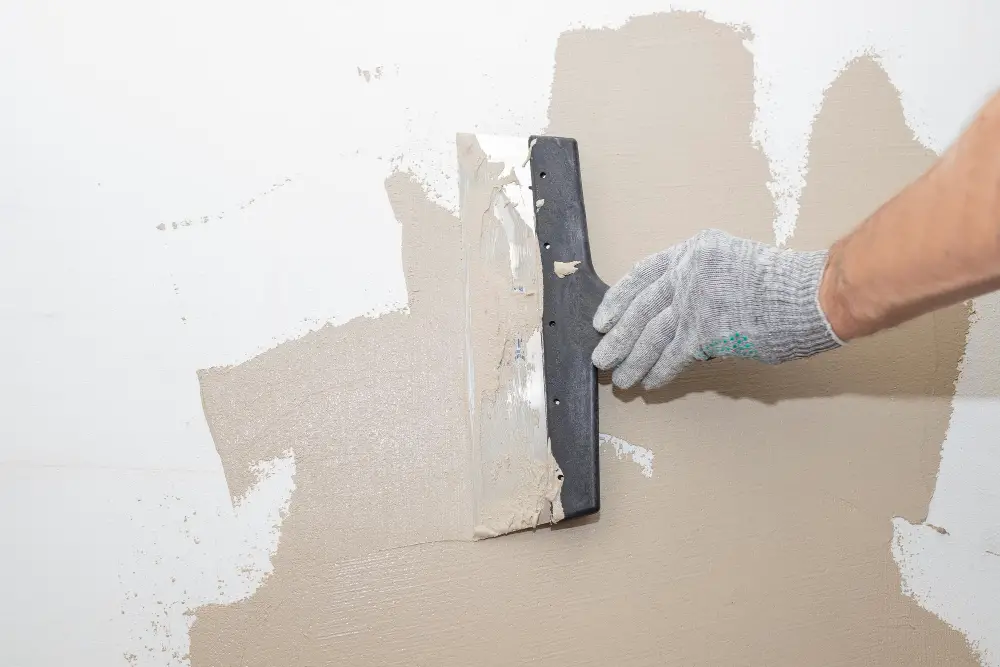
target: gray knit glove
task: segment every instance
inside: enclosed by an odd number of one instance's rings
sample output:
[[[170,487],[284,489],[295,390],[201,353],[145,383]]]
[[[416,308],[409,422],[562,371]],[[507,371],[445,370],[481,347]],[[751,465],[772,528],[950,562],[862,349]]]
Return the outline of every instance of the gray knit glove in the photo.
[[[817,292],[827,257],[826,251],[806,252],[782,250],[715,230],[705,230],[686,241],[642,260],[620,281],[608,290],[594,317],[594,327],[606,336],[593,352],[593,363],[601,370],[613,369],[613,383],[626,389],[641,381],[644,388],[652,389],[670,382],[692,361],[734,356],[754,359],[770,364],[813,355],[842,345],[819,307]]]

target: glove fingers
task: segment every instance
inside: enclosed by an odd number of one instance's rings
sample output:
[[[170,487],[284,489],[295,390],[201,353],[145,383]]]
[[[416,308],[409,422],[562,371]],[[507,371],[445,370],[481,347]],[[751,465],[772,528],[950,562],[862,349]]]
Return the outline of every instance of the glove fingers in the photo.
[[[629,273],[608,290],[594,316],[593,325],[600,333],[606,333],[612,329],[638,295],[666,273],[672,261],[672,250],[667,250],[647,257],[637,263]]]
[[[673,308],[668,308],[654,317],[644,328],[625,360],[615,370],[612,377],[613,383],[622,388],[629,388],[644,379],[674,340],[678,324],[678,319]]]
[[[684,369],[688,365],[690,358],[683,354],[676,343],[671,343],[663,352],[659,359],[643,380],[642,385],[645,390],[657,389],[673,381]]]
[[[617,366],[626,359],[650,322],[669,307],[673,298],[674,288],[670,275],[664,275],[633,299],[617,323],[605,336],[595,349],[591,359],[598,369],[606,370]]]

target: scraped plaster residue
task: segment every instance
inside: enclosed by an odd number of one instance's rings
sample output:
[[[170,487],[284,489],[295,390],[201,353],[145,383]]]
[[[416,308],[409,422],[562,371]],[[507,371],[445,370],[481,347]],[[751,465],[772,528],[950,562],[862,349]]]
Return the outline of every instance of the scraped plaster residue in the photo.
[[[530,189],[529,144],[525,139],[459,134],[456,141],[461,189],[461,228],[466,276],[465,348],[469,357],[471,478],[474,536],[491,537],[563,519],[561,500],[562,474],[551,453],[547,432],[541,317],[542,269]]]
[[[620,438],[606,434],[601,434],[599,439],[601,445],[606,445],[612,448],[618,460],[622,460],[628,456],[634,463],[638,465],[643,476],[647,478],[652,478],[654,456],[653,452],[643,447],[631,444]]]
[[[224,219],[233,212],[222,210],[211,214],[185,218],[167,223],[160,223],[155,226],[158,231],[176,230]],[[292,177],[287,177],[274,183],[267,189],[260,192],[256,195],[233,207],[239,211],[243,211],[252,206],[259,200],[274,193],[292,181]]]

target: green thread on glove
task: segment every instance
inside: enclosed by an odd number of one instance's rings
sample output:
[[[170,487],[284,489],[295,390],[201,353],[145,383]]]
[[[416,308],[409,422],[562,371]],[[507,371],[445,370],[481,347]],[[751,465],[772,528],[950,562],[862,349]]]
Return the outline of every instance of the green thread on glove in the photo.
[[[720,357],[742,357],[772,364],[805,357],[840,346],[818,304],[817,291],[827,258],[826,251],[803,252],[778,249],[758,242],[737,238],[718,230],[704,230],[693,237],[637,263],[627,275],[609,289],[594,316],[594,327],[605,335],[591,356],[597,369],[612,370],[612,380],[616,386],[627,388],[639,383],[646,389],[660,387],[678,376],[690,362]]]
[[[755,347],[744,334],[737,332],[727,337],[717,338],[702,346],[693,356],[698,360],[705,361],[715,358],[726,357],[738,357],[750,359],[759,359],[757,351]]]

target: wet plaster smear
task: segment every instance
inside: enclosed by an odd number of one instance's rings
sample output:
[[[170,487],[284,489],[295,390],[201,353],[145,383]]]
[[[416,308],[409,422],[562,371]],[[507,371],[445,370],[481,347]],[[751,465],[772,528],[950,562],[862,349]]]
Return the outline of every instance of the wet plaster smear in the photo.
[[[774,368],[726,362],[697,367],[664,392],[646,396],[601,392],[601,430],[654,451],[657,473],[647,480],[630,462],[604,456],[601,518],[566,529],[545,528],[480,542],[462,540],[463,413],[461,232],[457,219],[427,202],[419,184],[399,173],[385,183],[401,229],[410,311],[323,329],[236,366],[201,373],[205,410],[234,497],[246,490],[252,465],[294,447],[297,484],[274,559],[274,572],[251,598],[235,604],[197,609],[190,656],[196,667],[248,665],[789,665],[976,665],[976,657],[962,636],[903,595],[890,548],[894,516],[918,523],[926,516],[968,324],[968,310],[961,305],[815,359]],[[610,283],[632,263],[709,225],[770,242],[774,205],[767,189],[768,164],[748,138],[753,115],[753,62],[738,33],[692,14],[636,18],[616,30],[570,32],[558,41],[548,131],[579,138],[595,266]],[[792,248],[823,248],[933,160],[906,128],[896,93],[877,64],[864,59],[849,66],[831,88],[814,129],[807,182]]]
[[[492,537],[564,518],[559,496],[563,477],[548,446],[542,349],[542,270],[540,252],[533,224],[527,144],[514,141],[510,156],[489,155],[475,135],[461,134],[456,138],[461,198],[461,230],[466,278],[465,346],[469,413],[469,460],[470,498],[464,501],[471,514],[471,535]]]

